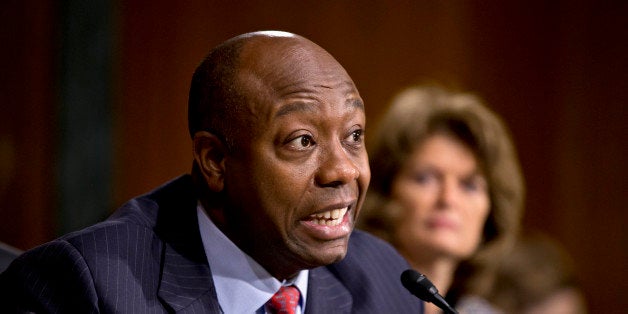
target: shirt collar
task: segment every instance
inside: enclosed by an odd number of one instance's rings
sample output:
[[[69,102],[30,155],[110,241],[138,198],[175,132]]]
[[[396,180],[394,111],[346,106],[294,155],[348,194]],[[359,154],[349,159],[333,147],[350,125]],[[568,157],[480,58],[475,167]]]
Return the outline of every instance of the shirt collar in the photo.
[[[197,214],[200,233],[216,290],[218,301],[224,313],[253,313],[259,310],[279,289],[283,285],[294,284],[299,290],[301,294],[300,307],[305,309],[308,280],[308,270],[303,270],[290,282],[282,282],[273,277],[259,264],[235,245],[231,240],[226,237],[209,218],[199,201],[197,207]]]

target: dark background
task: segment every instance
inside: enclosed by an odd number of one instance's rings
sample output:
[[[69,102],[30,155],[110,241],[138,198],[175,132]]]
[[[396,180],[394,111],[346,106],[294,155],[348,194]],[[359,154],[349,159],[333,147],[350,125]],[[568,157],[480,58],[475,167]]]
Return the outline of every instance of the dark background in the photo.
[[[509,125],[518,148],[527,184],[525,227],[546,231],[561,241],[576,260],[591,313],[619,313],[628,308],[628,229],[626,169],[627,133],[625,126],[628,88],[627,4],[623,1],[287,1],[248,1],[243,5],[226,1],[10,1],[3,1],[0,36],[2,72],[0,76],[0,241],[24,250],[102,219],[126,200],[190,169],[192,157],[186,122],[187,94],[192,71],[211,47],[242,32],[269,29],[292,31],[315,41],[334,55],[353,77],[366,103],[369,126],[374,126],[392,96],[407,85],[428,79],[450,84],[478,93]]]

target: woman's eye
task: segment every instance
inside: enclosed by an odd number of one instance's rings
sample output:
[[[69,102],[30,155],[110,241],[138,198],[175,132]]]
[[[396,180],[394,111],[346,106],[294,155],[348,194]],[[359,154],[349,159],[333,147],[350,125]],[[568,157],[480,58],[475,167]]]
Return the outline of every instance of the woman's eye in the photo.
[[[467,191],[472,192],[485,191],[486,189],[486,184],[485,180],[481,177],[473,177],[462,181],[462,187]]]
[[[464,189],[465,190],[470,192],[475,191],[477,191],[479,188],[477,184],[472,180],[467,180],[462,182],[462,186]]]
[[[432,181],[435,177],[432,173],[428,172],[417,172],[412,175],[413,180],[418,183],[421,184],[425,184]]]

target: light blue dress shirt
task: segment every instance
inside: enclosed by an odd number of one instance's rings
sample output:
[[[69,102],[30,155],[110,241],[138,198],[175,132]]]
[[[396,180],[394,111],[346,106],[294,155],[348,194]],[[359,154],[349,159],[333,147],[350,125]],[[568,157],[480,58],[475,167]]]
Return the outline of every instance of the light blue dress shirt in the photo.
[[[255,313],[266,313],[265,304],[283,285],[294,285],[299,289],[301,296],[296,314],[303,313],[306,303],[308,276],[308,270],[301,271],[293,280],[281,282],[268,273],[265,269],[249,256],[238,248],[233,242],[224,235],[210,219],[199,202],[197,206],[197,214],[200,233],[216,290],[218,301],[223,312],[228,314]]]

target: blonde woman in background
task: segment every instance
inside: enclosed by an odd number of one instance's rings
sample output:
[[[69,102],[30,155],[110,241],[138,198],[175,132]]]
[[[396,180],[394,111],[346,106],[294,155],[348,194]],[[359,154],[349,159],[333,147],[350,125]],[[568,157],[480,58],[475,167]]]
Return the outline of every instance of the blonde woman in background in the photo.
[[[515,149],[506,127],[499,117],[482,104],[476,96],[466,93],[455,92],[432,86],[406,89],[395,98],[368,147],[372,177],[359,226],[392,243],[414,268],[427,276],[452,305],[462,313],[490,313],[495,311],[483,298],[491,287],[496,265],[513,242],[519,229],[524,196],[524,184]],[[426,313],[439,313],[438,308],[431,304],[426,304]]]

